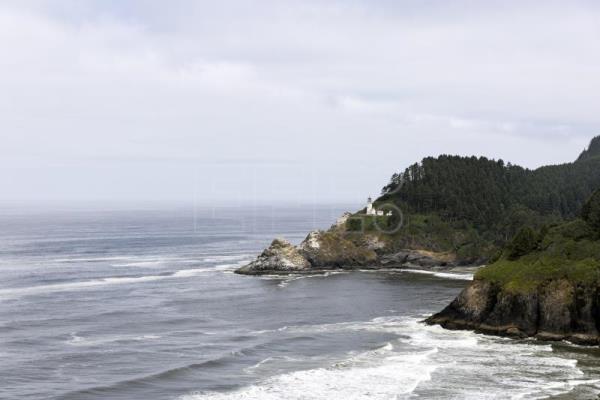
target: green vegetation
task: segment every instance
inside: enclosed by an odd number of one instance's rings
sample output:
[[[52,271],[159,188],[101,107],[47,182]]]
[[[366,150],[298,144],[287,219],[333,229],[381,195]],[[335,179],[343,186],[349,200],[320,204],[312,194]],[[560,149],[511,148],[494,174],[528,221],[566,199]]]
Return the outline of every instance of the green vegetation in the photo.
[[[514,238],[510,244],[508,248],[508,259],[514,260],[532,252],[537,248],[539,241],[539,236],[532,228],[528,227],[523,227],[517,234]]]
[[[393,216],[390,217],[386,216],[382,216],[362,215],[358,214],[350,218],[346,223],[346,230],[353,232],[363,232],[386,231],[390,231],[399,224]]]
[[[600,137],[596,137],[575,162],[561,165],[547,166],[532,170],[482,157],[464,157],[444,155],[436,158],[429,157],[399,173],[392,176],[390,183],[383,188],[381,197],[374,202],[375,208],[390,203],[404,211],[404,227],[391,236],[402,245],[411,245],[431,250],[456,252],[461,260],[494,259],[502,248],[524,227],[532,228],[532,232],[523,232],[513,245],[514,251],[512,258],[518,258],[530,251],[534,241],[530,234],[534,231],[538,233],[546,226],[553,226],[577,216],[585,201],[600,184]],[[600,228],[600,199],[581,215]],[[360,222],[348,222],[348,229],[356,231]],[[374,229],[374,223],[365,220],[365,230]],[[393,221],[383,221],[379,226],[392,226]]]
[[[582,209],[582,218],[589,223],[591,227],[600,233],[600,191],[597,191],[584,206]]]
[[[597,156],[600,155],[600,136],[593,138],[587,150],[583,151],[579,158],[578,157],[578,161],[586,160]]]
[[[538,232],[526,228],[521,230],[504,252],[501,258],[493,264],[478,271],[475,278],[497,282],[507,290],[525,292],[535,290],[540,283],[553,279],[559,279],[564,278],[576,283],[600,283],[600,241],[599,228],[597,224],[600,211],[598,205],[600,194],[599,189],[584,206],[584,219],[577,219],[548,228],[543,229]]]
[[[526,210],[534,214],[544,216],[555,215],[566,218],[575,217],[585,201],[596,188],[600,187],[600,137],[593,139],[588,150],[584,151],[576,162],[567,164],[542,167],[533,171],[483,157],[464,157],[443,155],[437,158],[427,157],[419,164],[412,165],[401,174],[394,174],[390,182],[383,190],[383,194],[378,202],[391,200],[397,204],[406,207],[409,212],[425,213],[434,212],[448,220],[466,220],[486,228],[499,228],[499,224],[511,213]]]

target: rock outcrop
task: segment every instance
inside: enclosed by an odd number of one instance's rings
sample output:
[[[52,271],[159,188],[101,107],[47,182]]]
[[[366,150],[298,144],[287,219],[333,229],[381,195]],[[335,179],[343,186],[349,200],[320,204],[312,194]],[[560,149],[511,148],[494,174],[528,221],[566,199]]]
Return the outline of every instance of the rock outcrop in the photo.
[[[476,280],[460,293],[454,301],[443,310],[427,319],[427,324],[438,324],[447,329],[466,329],[488,334],[517,337],[534,337],[544,340],[566,340],[577,344],[594,345],[600,344],[600,290],[597,285],[576,283],[564,278],[545,281],[529,291],[512,291],[496,283],[483,280]]]
[[[353,241],[341,234],[330,231],[326,232],[318,231],[312,231],[307,237],[299,246],[299,250],[314,268],[318,269],[337,268],[346,268],[364,266],[377,263],[377,255],[374,250]]]
[[[256,260],[236,271],[241,274],[279,274],[312,272],[343,268],[348,269],[377,264],[378,258],[377,254],[374,250],[356,243],[337,232],[331,231],[312,231],[297,247],[282,239],[275,239],[270,246],[259,255]]]
[[[369,269],[409,267],[421,268],[450,267],[455,266],[453,256],[445,253],[435,253],[418,250],[406,250],[391,252],[387,249],[387,242],[375,234],[362,233],[358,234],[354,233],[348,234],[340,230],[332,229],[326,231],[312,231],[297,247],[282,239],[275,239],[270,247],[263,251],[256,260],[236,271],[241,274],[278,274],[301,273],[341,269],[369,268]]]
[[[343,230],[345,227],[345,225],[348,220],[352,215],[352,213],[348,212],[344,212],[336,221],[332,226],[331,229]]]
[[[268,248],[259,255],[256,260],[245,266],[235,271],[242,274],[259,274],[303,272],[309,270],[312,266],[305,257],[300,253],[299,249],[284,239],[275,239]]]
[[[438,253],[421,250],[412,250],[409,249],[382,255],[379,260],[379,264],[383,266],[392,266],[401,265],[407,267],[425,268],[440,267],[453,267],[457,265],[456,259],[454,255],[447,253]]]

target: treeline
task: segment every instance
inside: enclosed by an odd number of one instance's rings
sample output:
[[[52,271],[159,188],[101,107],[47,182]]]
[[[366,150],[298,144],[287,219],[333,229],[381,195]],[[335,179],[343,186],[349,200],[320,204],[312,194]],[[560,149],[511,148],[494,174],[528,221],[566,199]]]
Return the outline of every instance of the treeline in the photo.
[[[436,214],[447,222],[469,224],[481,232],[487,232],[497,237],[506,239],[514,234],[523,224],[539,225],[549,222],[572,218],[580,212],[582,206],[594,190],[600,187],[600,137],[595,137],[588,148],[574,163],[542,167],[532,170],[483,157],[466,157],[443,155],[436,158],[429,157],[407,168],[404,172],[393,175],[388,185],[384,187],[378,203],[392,201],[409,213],[426,214]]]

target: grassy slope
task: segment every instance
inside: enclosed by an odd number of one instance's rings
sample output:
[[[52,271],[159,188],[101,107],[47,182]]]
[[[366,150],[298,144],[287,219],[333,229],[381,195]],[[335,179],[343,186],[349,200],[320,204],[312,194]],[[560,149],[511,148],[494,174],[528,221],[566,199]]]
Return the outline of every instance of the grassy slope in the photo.
[[[476,274],[475,279],[483,279],[499,283],[507,290],[515,292],[525,292],[534,291],[542,282],[553,279],[566,278],[573,282],[591,284],[600,282],[600,235],[596,232],[583,220],[578,219],[551,228],[542,240],[536,250],[515,260],[510,260],[506,253],[496,262],[482,269]]]

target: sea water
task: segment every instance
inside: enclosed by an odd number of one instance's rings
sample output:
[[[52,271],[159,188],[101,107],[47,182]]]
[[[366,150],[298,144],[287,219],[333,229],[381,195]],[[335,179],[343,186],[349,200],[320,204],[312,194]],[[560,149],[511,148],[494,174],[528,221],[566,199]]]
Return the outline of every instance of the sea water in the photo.
[[[3,208],[0,217],[0,399],[145,399],[199,400],[204,399],[532,399],[591,399],[600,394],[600,351],[561,343],[506,339],[424,325],[421,320],[446,306],[473,277],[468,271],[437,273],[405,270],[341,272],[287,277],[256,277],[235,275],[232,270],[252,260],[275,237],[284,237],[298,244],[311,229],[329,227],[346,208],[342,206],[292,206],[280,207],[169,208],[163,207],[142,209],[19,211]]]

